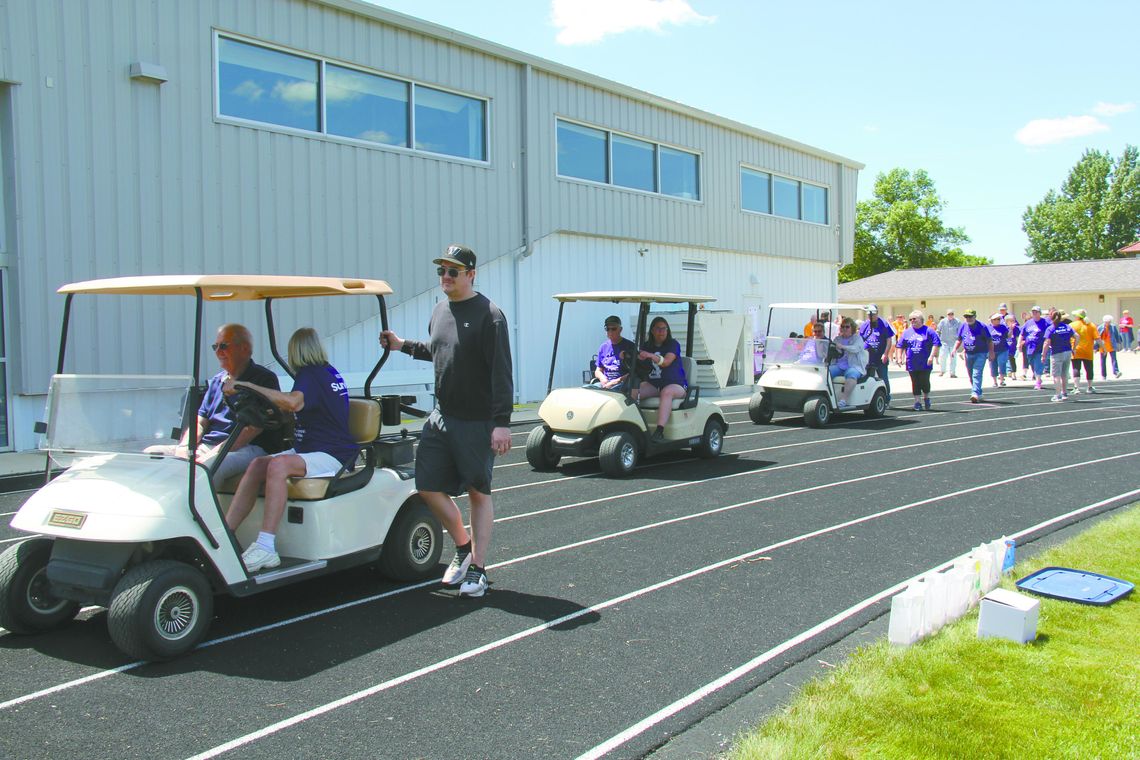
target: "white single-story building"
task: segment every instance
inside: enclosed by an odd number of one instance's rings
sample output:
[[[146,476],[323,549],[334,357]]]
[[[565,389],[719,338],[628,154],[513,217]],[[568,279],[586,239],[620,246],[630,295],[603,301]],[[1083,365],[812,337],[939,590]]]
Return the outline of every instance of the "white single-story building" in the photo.
[[[0,4],[0,272],[4,337],[0,368],[0,450],[29,449],[54,364],[63,304],[55,290],[67,282],[136,274],[211,273],[303,274],[384,279],[391,284],[390,323],[402,336],[424,337],[428,315],[440,292],[431,260],[450,242],[465,242],[480,256],[476,287],[500,305],[510,321],[518,401],[536,400],[545,392],[558,292],[609,288],[701,293],[718,297],[709,308],[740,316],[741,344],[749,337],[745,314],[776,300],[834,300],[837,269],[851,260],[859,162],[474,37],[355,0],[8,0]],[[192,339],[188,309],[124,302],[117,310],[72,319],[68,371],[184,373]],[[325,336],[333,361],[347,377],[362,377],[376,359],[378,324],[364,306],[339,303],[301,307],[280,330],[312,323]],[[555,383],[574,382],[603,338],[601,307],[567,313]],[[404,379],[430,377],[430,366],[396,355],[385,369]],[[233,305],[218,309],[210,324],[233,320],[259,324],[255,309]],[[260,335],[254,357],[269,359]],[[215,358],[202,346],[204,367]]]

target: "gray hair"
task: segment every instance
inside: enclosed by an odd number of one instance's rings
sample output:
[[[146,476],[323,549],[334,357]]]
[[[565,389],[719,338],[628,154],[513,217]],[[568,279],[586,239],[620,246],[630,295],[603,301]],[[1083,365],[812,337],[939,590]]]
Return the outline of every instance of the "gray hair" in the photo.
[[[920,310],[915,310],[909,313],[909,318],[911,319],[916,318],[923,319],[925,318],[924,313]]]
[[[218,328],[218,333],[225,335],[228,334],[235,340],[253,347],[252,335],[247,327],[239,323],[227,323]]]
[[[308,327],[297,329],[290,339],[288,346],[288,361],[294,371],[304,366],[321,365],[328,364],[328,358],[315,329]]]

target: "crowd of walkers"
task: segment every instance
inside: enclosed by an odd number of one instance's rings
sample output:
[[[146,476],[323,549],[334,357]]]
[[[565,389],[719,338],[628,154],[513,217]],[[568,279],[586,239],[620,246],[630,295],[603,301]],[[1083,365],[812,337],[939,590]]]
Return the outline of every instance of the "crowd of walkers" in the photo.
[[[916,309],[906,317],[895,315],[890,322],[879,317],[877,305],[868,306],[868,319],[859,323],[858,330],[869,352],[868,372],[885,376],[891,362],[906,369],[910,377],[915,410],[931,409],[930,378],[937,365],[939,376],[956,377],[960,357],[971,382],[970,402],[977,403],[983,400],[987,376],[992,387],[1004,387],[1008,380],[1032,380],[1035,389],[1042,390],[1047,376],[1054,391],[1051,401],[1060,402],[1081,392],[1082,379],[1085,393],[1094,393],[1094,361],[1099,357],[1101,378],[1108,380],[1110,363],[1113,377],[1121,377],[1117,351],[1139,351],[1134,334],[1134,321],[1128,310],[1123,311],[1118,324],[1112,315],[1104,315],[1099,323],[1092,322],[1083,307],[1067,313],[1051,306],[1047,311],[1036,305],[1018,321],[1004,303],[986,319],[979,319],[976,309],[966,309],[959,320],[951,308],[938,320]]]

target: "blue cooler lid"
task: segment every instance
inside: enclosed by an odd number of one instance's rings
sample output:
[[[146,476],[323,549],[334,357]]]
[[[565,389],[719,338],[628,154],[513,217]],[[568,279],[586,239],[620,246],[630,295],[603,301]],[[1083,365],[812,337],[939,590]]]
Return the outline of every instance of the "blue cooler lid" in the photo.
[[[1093,605],[1107,605],[1129,594],[1135,588],[1133,583],[1093,572],[1059,567],[1045,567],[1017,581],[1016,585],[1019,589],[1042,596]]]

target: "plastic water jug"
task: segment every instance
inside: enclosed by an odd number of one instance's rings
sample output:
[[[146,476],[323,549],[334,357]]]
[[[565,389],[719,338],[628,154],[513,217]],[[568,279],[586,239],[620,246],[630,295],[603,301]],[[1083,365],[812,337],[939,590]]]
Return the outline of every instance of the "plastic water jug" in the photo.
[[[924,584],[912,583],[907,589],[892,598],[888,630],[888,639],[891,644],[906,646],[917,642],[923,636],[923,610],[926,591]]]

